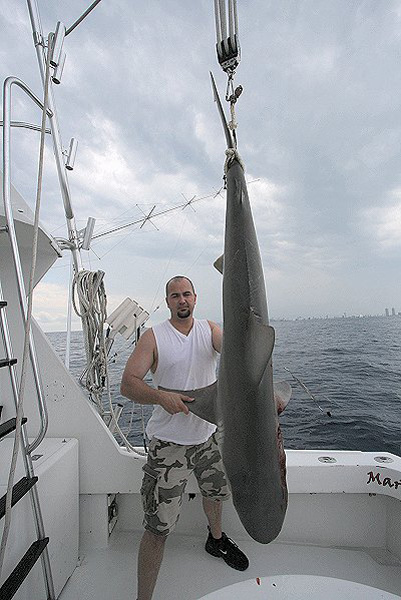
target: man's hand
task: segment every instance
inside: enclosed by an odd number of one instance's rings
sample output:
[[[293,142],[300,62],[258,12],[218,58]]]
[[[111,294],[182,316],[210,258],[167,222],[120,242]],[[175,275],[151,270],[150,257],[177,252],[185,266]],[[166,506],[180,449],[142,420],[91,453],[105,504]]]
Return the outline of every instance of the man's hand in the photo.
[[[181,412],[187,415],[189,414],[189,410],[185,402],[193,401],[193,399],[185,395],[174,392],[163,391],[159,390],[160,397],[159,404],[163,408],[170,414],[175,414]]]

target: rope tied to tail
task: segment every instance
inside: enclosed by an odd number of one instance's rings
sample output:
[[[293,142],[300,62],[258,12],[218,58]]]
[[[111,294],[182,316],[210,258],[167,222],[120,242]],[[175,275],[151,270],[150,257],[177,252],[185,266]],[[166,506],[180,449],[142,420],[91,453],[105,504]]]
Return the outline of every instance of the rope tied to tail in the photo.
[[[245,172],[245,166],[237,149],[235,148],[229,148],[225,150],[226,158],[224,168],[224,174],[225,188],[226,186],[226,180],[228,172],[228,170],[234,161],[236,159],[243,169]]]
[[[236,131],[238,124],[236,117],[235,106],[237,102],[243,91],[243,87],[240,85],[234,89],[234,80],[235,72],[233,72],[228,75],[227,87],[225,99],[230,105],[230,113],[231,119],[228,123],[228,126],[233,133],[236,138]]]

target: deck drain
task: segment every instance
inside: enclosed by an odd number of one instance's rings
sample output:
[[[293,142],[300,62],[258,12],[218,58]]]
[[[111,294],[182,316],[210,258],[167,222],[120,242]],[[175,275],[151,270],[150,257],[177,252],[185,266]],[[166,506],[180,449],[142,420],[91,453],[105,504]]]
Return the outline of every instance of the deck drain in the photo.
[[[378,457],[374,457],[374,460],[379,463],[391,463],[395,461],[392,458],[384,456],[376,456]]]
[[[336,463],[337,461],[335,458],[327,456],[322,456],[317,458],[319,459],[318,460],[323,463]]]

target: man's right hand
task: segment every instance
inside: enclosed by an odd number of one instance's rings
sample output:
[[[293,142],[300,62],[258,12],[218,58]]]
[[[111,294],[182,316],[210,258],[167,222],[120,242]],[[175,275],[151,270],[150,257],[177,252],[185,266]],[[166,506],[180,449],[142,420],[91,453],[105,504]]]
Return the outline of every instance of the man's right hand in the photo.
[[[180,393],[164,391],[159,390],[160,395],[160,399],[159,404],[163,408],[170,414],[175,414],[181,412],[187,415],[189,414],[189,410],[185,402],[190,402],[194,399]]]

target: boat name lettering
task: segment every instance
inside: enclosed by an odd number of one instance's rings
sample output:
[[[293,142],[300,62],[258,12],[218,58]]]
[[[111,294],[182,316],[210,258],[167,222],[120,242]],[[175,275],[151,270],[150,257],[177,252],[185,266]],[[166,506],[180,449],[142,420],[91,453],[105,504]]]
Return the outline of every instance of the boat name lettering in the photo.
[[[367,484],[369,484],[375,482],[379,485],[386,486],[397,489],[401,486],[401,480],[399,481],[392,481],[390,477],[386,477],[382,479],[381,480],[380,473],[376,473],[376,475],[373,471],[369,471],[371,472],[368,472],[369,480],[368,478]]]

